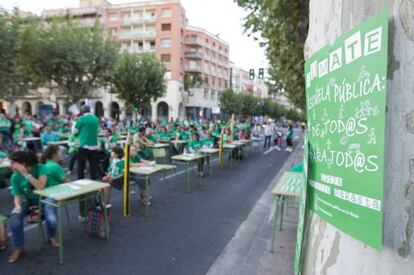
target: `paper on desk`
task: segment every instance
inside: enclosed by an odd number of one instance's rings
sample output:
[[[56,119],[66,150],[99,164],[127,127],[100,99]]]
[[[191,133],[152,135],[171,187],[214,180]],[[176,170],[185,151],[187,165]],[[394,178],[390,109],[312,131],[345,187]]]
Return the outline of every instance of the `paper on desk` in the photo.
[[[67,186],[68,186],[73,190],[77,190],[81,189],[81,187],[71,184],[67,184]]]
[[[83,186],[91,184],[91,181],[87,180],[80,180],[75,182],[72,184],[81,185]]]

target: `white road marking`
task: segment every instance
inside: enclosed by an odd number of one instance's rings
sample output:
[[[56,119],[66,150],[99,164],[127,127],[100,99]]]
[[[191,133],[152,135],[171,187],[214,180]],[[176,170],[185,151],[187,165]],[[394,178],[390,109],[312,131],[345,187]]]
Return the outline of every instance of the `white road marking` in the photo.
[[[277,147],[271,147],[271,148],[263,153],[263,155],[266,155],[271,152],[277,149],[275,148]]]

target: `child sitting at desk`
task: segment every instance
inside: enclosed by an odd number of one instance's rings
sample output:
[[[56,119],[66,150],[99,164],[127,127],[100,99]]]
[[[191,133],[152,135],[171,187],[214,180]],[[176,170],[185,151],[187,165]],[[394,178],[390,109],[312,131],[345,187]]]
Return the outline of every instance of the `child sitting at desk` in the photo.
[[[192,136],[192,140],[190,141],[188,145],[191,154],[192,153],[196,153],[203,147],[203,143],[200,140],[199,134],[196,132],[194,132]],[[201,158],[198,164],[198,173],[199,177],[203,177],[204,175],[203,166],[204,168],[204,158]]]
[[[103,179],[104,182],[110,183],[111,187],[121,190],[123,185],[124,169],[124,151],[119,147],[113,147],[111,153],[111,157],[110,164],[108,169],[107,174]],[[107,208],[111,208],[110,199],[110,192],[111,188],[107,188],[105,191],[105,203]]]
[[[138,146],[131,146],[130,149],[130,166],[133,167],[147,166],[151,164],[152,163],[144,159],[139,156],[138,151],[139,151]],[[151,205],[151,199],[152,199],[148,194],[148,192],[145,184],[145,180],[142,179],[136,176],[133,176],[133,180],[138,184],[140,190],[140,194],[141,202],[146,206]]]

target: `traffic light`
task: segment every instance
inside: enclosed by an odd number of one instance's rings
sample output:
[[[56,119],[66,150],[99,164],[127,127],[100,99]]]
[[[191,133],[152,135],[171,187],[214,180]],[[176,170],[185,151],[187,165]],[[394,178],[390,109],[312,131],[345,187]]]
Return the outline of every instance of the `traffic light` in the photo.
[[[260,68],[258,74],[258,78],[262,80],[264,79],[264,68]]]
[[[249,78],[250,80],[254,80],[255,78],[255,73],[254,69],[250,69],[249,72]]]

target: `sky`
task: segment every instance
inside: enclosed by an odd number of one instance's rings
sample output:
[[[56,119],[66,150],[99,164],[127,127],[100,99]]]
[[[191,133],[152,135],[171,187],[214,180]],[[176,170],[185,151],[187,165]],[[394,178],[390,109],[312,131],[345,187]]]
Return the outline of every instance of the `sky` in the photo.
[[[240,8],[231,0],[180,0],[184,7],[191,26],[200,27],[214,34],[219,34],[221,38],[230,44],[230,59],[238,66],[246,70],[253,68],[257,70],[258,68],[267,67],[267,62],[264,49],[260,47],[258,43],[243,33],[242,21],[247,12]],[[22,10],[29,11],[40,14],[43,9],[53,9],[74,7],[78,7],[78,0],[0,0],[0,6],[7,9],[17,6]],[[113,4],[132,2],[139,2],[139,0],[108,0]]]

